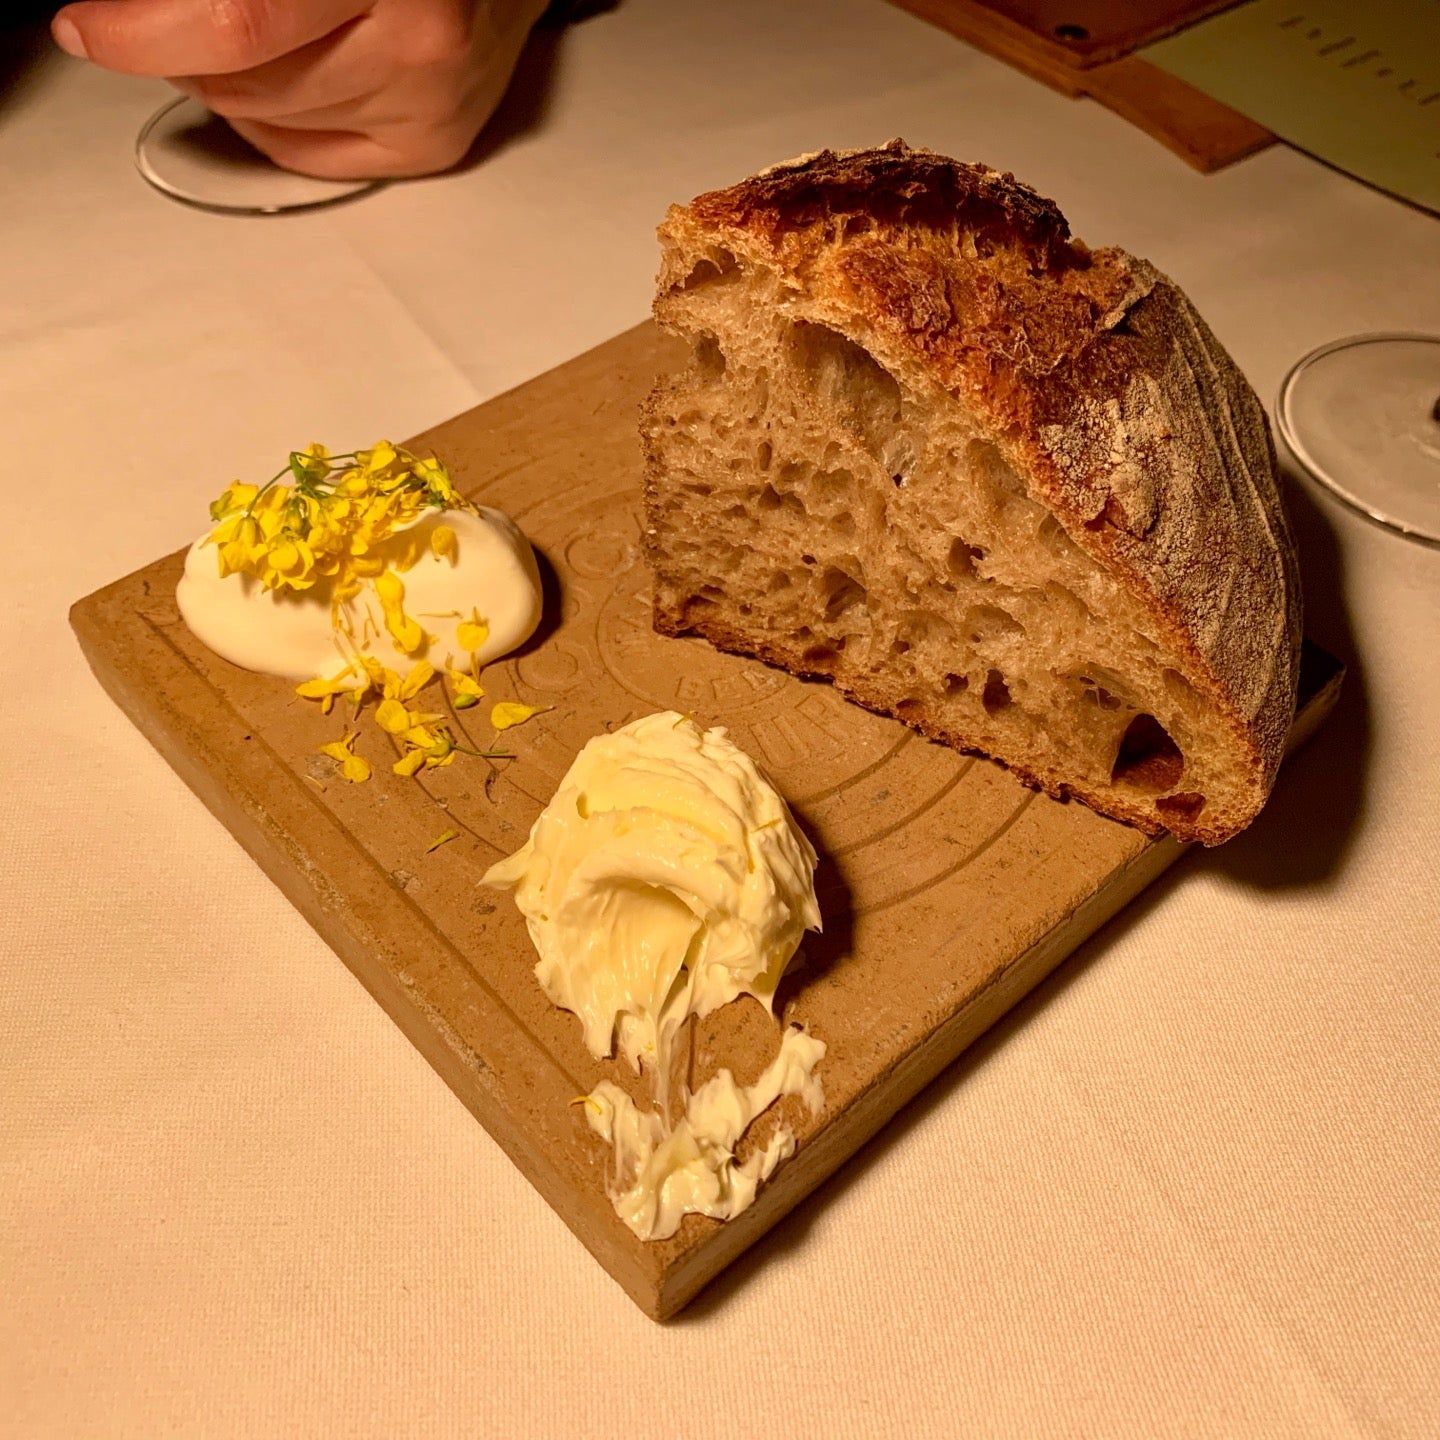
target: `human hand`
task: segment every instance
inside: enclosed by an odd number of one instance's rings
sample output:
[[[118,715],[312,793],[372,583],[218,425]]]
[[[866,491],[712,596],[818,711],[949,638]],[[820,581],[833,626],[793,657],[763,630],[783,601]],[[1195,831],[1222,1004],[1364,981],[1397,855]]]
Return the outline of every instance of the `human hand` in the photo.
[[[225,118],[238,133],[285,169],[333,179],[413,176],[443,171],[460,161],[501,100],[529,31],[546,7],[546,0],[83,0],[60,9],[51,28],[62,49],[119,73],[163,77]]]

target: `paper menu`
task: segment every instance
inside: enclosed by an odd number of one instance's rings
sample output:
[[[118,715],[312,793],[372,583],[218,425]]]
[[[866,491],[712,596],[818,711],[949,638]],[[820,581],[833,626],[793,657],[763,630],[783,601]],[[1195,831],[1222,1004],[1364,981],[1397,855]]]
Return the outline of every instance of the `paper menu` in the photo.
[[[1252,0],[1138,51],[1140,56],[1269,128],[1290,143],[1368,183],[1433,212],[1440,213],[1440,0]]]

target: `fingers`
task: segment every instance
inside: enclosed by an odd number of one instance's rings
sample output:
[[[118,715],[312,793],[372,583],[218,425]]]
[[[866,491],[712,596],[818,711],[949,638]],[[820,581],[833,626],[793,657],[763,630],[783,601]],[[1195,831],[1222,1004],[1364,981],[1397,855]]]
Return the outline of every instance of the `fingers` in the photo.
[[[177,83],[229,120],[235,130],[283,167],[328,179],[389,178],[437,173],[459,163],[502,97],[529,27],[522,22],[482,37],[454,24],[458,12],[449,3],[433,6],[429,25],[420,25],[417,0],[381,0],[373,12],[296,53],[239,75],[190,77]]]
[[[58,13],[53,28],[62,46],[110,68],[137,74],[161,74],[230,122],[236,131],[284,168],[325,178],[383,178],[436,173],[460,162],[503,95],[522,45],[546,0],[78,0]]]
[[[302,5],[289,0],[81,0],[60,10],[51,25],[57,45],[109,69],[136,75],[160,76],[225,74],[257,67],[318,39],[374,7],[375,0],[308,0]]]
[[[381,131],[409,124],[469,129],[471,137],[491,115],[508,81],[524,34],[504,37],[498,43],[482,47],[458,46],[417,66],[403,44],[416,38],[413,29],[395,33],[395,14],[380,9],[289,55],[252,70],[228,75],[187,77],[171,82],[229,121],[251,120],[286,129],[356,131],[386,141]]]
[[[255,120],[231,120],[231,125],[239,134],[283,168],[325,179],[399,178],[435,174],[450,168],[464,158],[476,130],[463,124],[440,127],[417,125],[393,126],[373,134],[321,129],[297,129]]]
[[[370,30],[374,23],[370,16],[363,16],[287,54],[246,70],[223,74],[191,75],[172,79],[172,84],[228,119],[272,119],[282,115],[299,115],[334,107],[342,107],[381,90],[393,78],[395,62],[389,48],[376,42]],[[357,121],[336,128],[363,128]]]

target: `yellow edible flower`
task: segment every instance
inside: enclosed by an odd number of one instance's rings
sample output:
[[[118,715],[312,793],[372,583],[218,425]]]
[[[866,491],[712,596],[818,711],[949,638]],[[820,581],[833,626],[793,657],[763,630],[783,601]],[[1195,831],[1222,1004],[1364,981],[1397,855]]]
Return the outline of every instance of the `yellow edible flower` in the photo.
[[[334,581],[332,603],[336,608],[359,592],[361,579],[377,577],[386,566],[376,548],[405,531],[429,509],[474,509],[457,493],[443,464],[432,457],[424,460],[385,440],[370,449],[334,456],[320,443],[290,453],[287,466],[262,487],[235,481],[209,507],[216,526],[207,539],[217,546],[222,576],[234,573],[251,574],[270,589],[305,590],[322,578]],[[426,541],[418,538],[412,546],[401,545],[390,563],[404,570],[424,553]],[[410,625],[397,621],[409,639],[415,637]],[[444,547],[447,542],[442,536],[429,542]]]
[[[400,649],[410,655],[426,644],[427,636],[416,620],[405,614],[403,607],[404,585],[392,571],[386,570],[375,578],[375,588],[382,607],[387,631]]]
[[[292,472],[298,469],[309,481],[318,482],[327,477],[331,469],[330,452],[323,444],[313,443],[292,454],[291,461]]]
[[[415,462],[414,473],[425,485],[429,493],[438,499],[444,506],[453,508],[458,497],[448,472],[443,463],[433,457]]]
[[[219,566],[221,579],[233,573],[254,573],[253,566],[264,553],[264,544],[258,521],[249,516],[236,516],[222,523],[215,535],[224,537],[218,543]]]
[[[372,772],[370,764],[363,757],[353,754],[353,746],[358,736],[358,732],[351,732],[340,740],[320,746],[320,753],[336,760],[340,766],[340,772],[343,778],[353,783],[361,783],[369,779]]]
[[[478,609],[472,609],[472,616],[470,620],[461,622],[456,629],[457,644],[472,655],[483,647],[489,636],[488,623],[478,615]]]
[[[430,548],[437,558],[448,559],[454,564],[458,555],[457,535],[453,528],[447,525],[442,524],[434,527],[430,534]]]
[[[284,525],[284,515],[290,504],[290,487],[278,486],[260,492],[245,512],[257,519],[263,534],[267,539],[273,538]]]
[[[473,676],[452,667],[447,667],[447,675],[450,682],[452,703],[456,709],[466,709],[475,706],[485,693],[483,688]]]
[[[282,529],[268,546],[261,561],[260,575],[265,588],[273,590],[288,588],[296,590],[303,590],[312,587],[318,577],[313,573],[315,557],[307,542],[296,532]]]
[[[244,511],[254,500],[258,494],[258,486],[235,481],[209,506],[211,518],[218,521],[237,511]]]
[[[397,698],[384,698],[375,712],[375,719],[380,728],[392,735],[403,735],[411,726],[410,712]]]
[[[392,686],[399,683],[396,674],[374,657],[363,652],[357,655],[356,660],[364,670],[371,685],[385,695],[389,696],[393,694]]]
[[[395,774],[407,777],[412,777],[425,765],[427,757],[424,749],[414,748],[409,751],[392,765],[392,770]]]
[[[356,681],[352,677],[354,668],[353,664],[347,666],[335,676],[328,678],[318,678],[304,682],[296,687],[296,694],[302,698],[320,700],[323,713],[329,714],[337,695],[356,690]]]
[[[366,450],[333,454],[318,442],[290,453],[286,467],[262,486],[235,481],[209,507],[215,524],[206,541],[216,547],[220,575],[248,574],[270,591],[305,591],[324,582],[337,639],[349,663],[340,672],[299,683],[295,693],[330,712],[337,698],[347,696],[359,707],[373,694],[377,726],[400,742],[404,752],[390,767],[402,777],[450,764],[463,749],[439,714],[409,707],[436,675],[435,666],[417,656],[434,640],[405,609],[405,586],[400,576],[429,553],[456,562],[459,541],[453,525],[416,526],[429,510],[475,510],[457,491],[444,464],[383,440]],[[470,656],[470,675],[445,662],[455,709],[474,707],[485,693],[478,680],[478,652],[489,639],[488,623],[474,610],[457,628],[457,640]],[[346,607],[372,585],[386,631],[401,651],[417,659],[403,675],[364,650],[380,632],[372,605]],[[352,784],[369,779],[372,766],[354,751],[358,731],[320,747]],[[497,730],[521,723],[537,710],[510,701],[492,712]],[[488,758],[506,758],[497,750],[488,750]],[[456,611],[434,618],[460,618]]]
[[[495,704],[491,711],[491,724],[498,731],[503,731],[523,723],[537,714],[554,708],[550,706],[535,707],[512,701],[503,701]]]
[[[393,691],[387,686],[384,692],[387,696],[393,694],[395,698],[403,701],[413,698],[434,678],[436,672],[433,666],[425,661],[420,661],[412,668],[403,681],[394,676],[394,672],[387,672],[387,676],[396,680]]]
[[[378,474],[388,469],[397,460],[397,451],[390,442],[381,439],[371,450],[357,452],[357,459],[361,461],[364,473],[368,476]]]

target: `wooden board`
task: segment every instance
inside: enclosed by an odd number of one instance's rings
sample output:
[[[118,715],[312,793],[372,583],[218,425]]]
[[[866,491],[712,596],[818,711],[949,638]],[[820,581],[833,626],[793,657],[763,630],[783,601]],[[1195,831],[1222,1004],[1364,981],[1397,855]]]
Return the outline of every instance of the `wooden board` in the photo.
[[[1046,55],[1057,63],[1073,67],[1088,67],[1127,55],[1142,46],[1234,6],[1240,0],[934,0],[938,8],[974,11],[970,24],[983,25],[1031,51]]]
[[[901,1106],[1084,939],[1181,853],[1179,847],[1030,792],[996,766],[928,743],[903,726],[845,703],[833,689],[650,631],[648,576],[639,554],[637,402],[673,353],[648,324],[417,438],[415,446],[442,454],[467,493],[511,511],[534,541],[547,570],[547,618],[525,651],[485,671],[489,693],[557,707],[513,734],[520,757],[495,771],[478,759],[405,782],[379,763],[369,784],[344,785],[315,751],[341,728],[281,682],[234,668],[196,642],[181,622],[172,596],[183,558],[177,553],[77,603],[71,621],[103,686],[332,946],[596,1257],[649,1315],[668,1317],[847,1158]],[[575,1018],[547,1003],[532,974],[533,950],[512,901],[475,883],[488,864],[517,847],[582,743],[601,729],[668,706],[720,723],[765,764],[818,846],[825,932],[781,991],[784,1008],[826,1040],[824,1111],[815,1118],[786,1100],[801,1145],[748,1211],[726,1226],[692,1215],[670,1241],[643,1244],[618,1220],[605,1194],[607,1154],[570,1102],[605,1076],[636,1089],[624,1067],[588,1056]],[[724,1062],[746,1083],[774,1053],[776,1029],[760,1007],[747,999],[716,1013],[698,1031],[696,1082]],[[1297,735],[1312,729],[1334,698],[1340,667],[1317,660]],[[484,708],[451,714],[455,730],[485,743]],[[389,757],[370,726],[358,747],[377,763]],[[450,827],[462,837],[427,855],[427,844]]]
[[[1117,0],[1084,0],[1068,5],[1054,0],[891,0],[895,4],[944,29],[1071,97],[1090,96],[1156,139],[1206,174],[1277,142],[1271,131],[1133,53],[1138,47],[1231,6],[1235,0],[1156,0],[1134,5]]]

